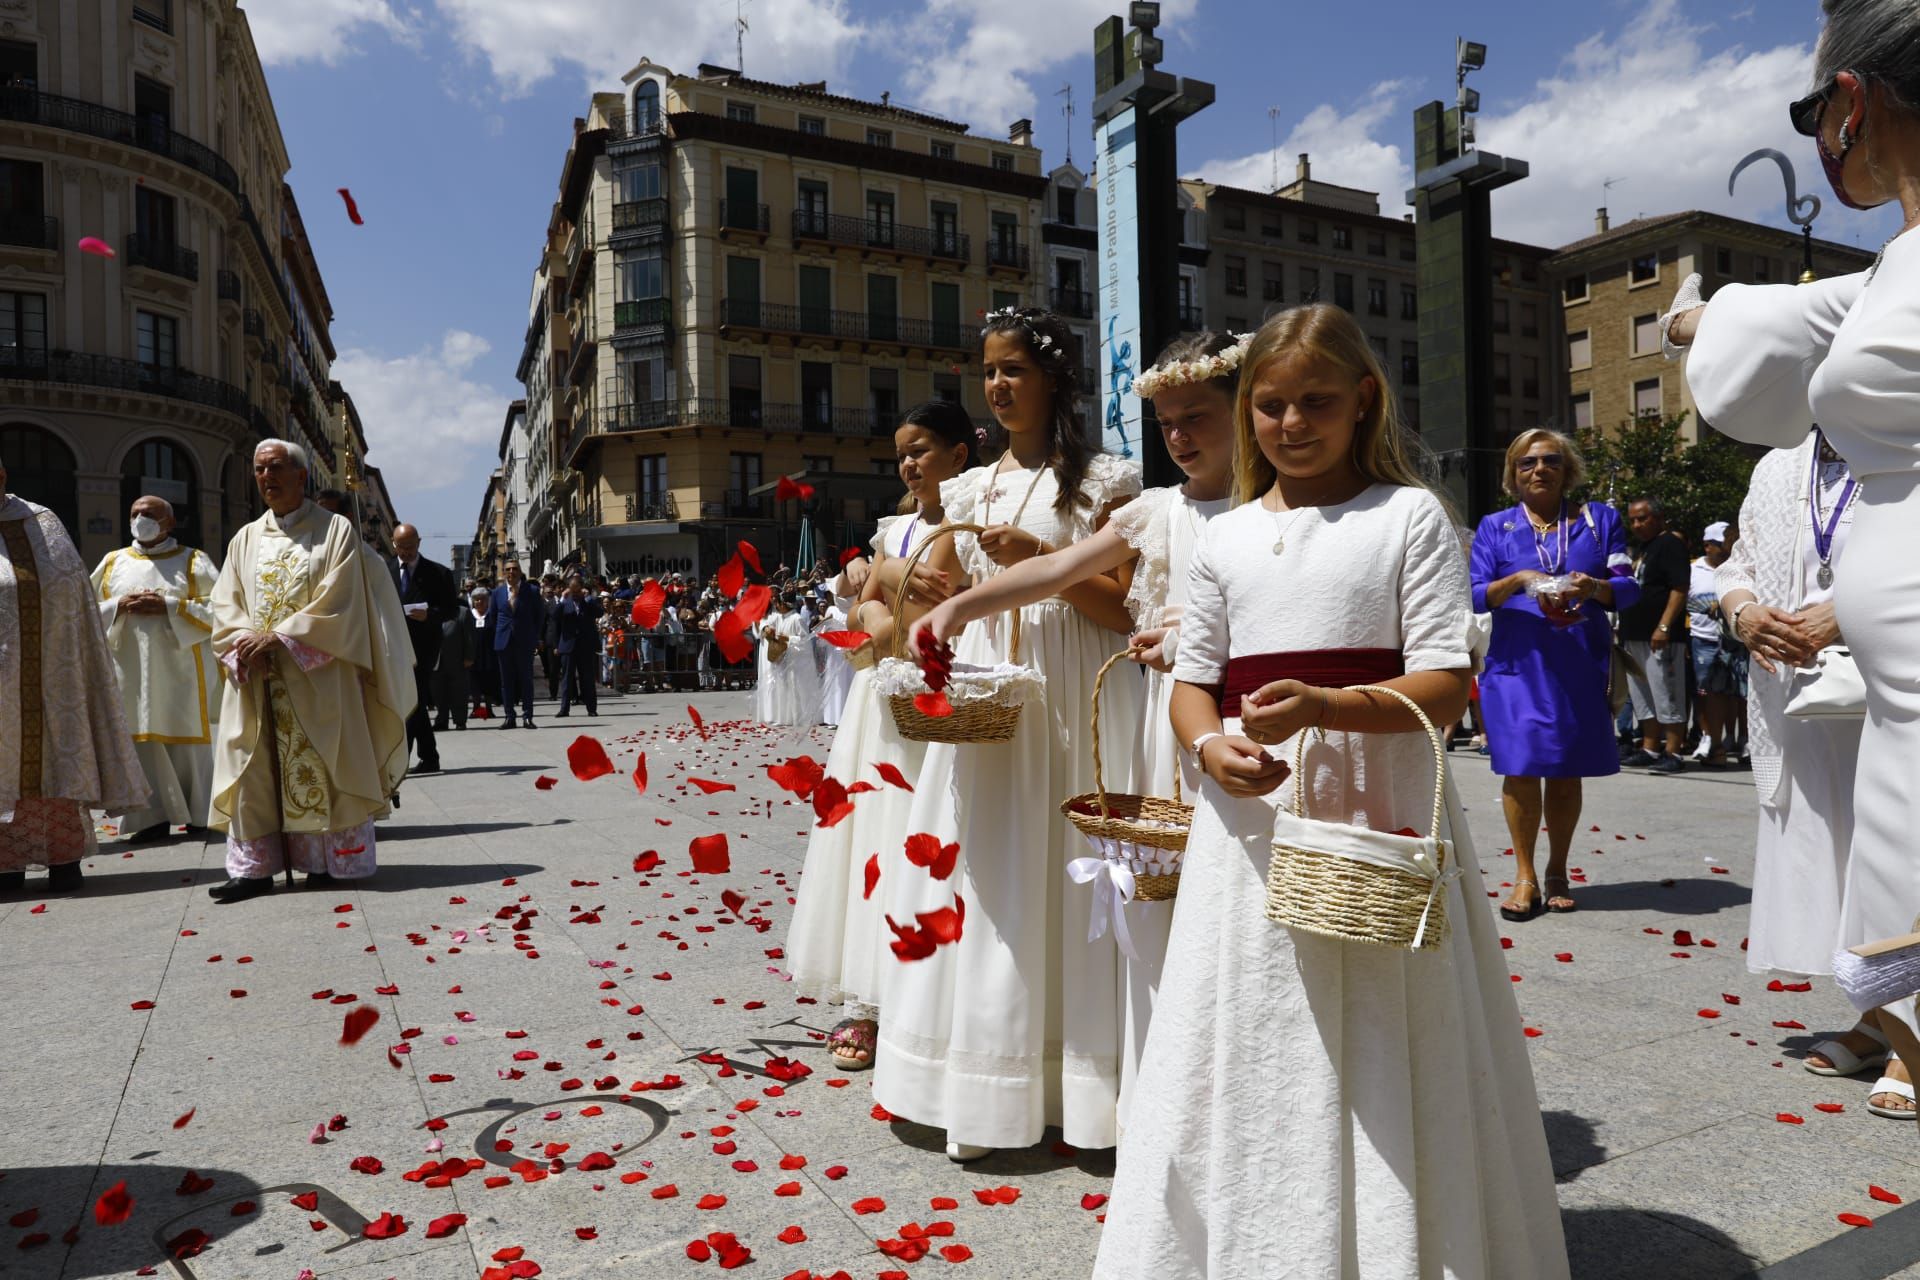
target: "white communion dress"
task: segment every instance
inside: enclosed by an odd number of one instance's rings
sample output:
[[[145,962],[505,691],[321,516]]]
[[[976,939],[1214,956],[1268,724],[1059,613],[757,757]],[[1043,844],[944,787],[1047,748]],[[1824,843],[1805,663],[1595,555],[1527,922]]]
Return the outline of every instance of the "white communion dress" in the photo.
[[[1126,643],[1059,598],[1021,608],[1019,660],[1045,677],[1044,699],[1026,703],[1014,739],[1002,744],[930,745],[906,830],[959,844],[957,869],[944,881],[911,864],[888,890],[888,912],[897,923],[965,901],[964,934],[923,960],[888,959],[874,1093],[886,1111],[945,1131],[950,1141],[999,1149],[1034,1145],[1048,1125],[1060,1125],[1066,1142],[1089,1150],[1114,1146],[1122,1035],[1119,958],[1110,933],[1089,942],[1093,896],[1067,880],[1066,866],[1090,847],[1058,809],[1063,799],[1093,790],[1090,727],[1092,685],[1102,663]],[[972,470],[942,485],[943,508],[950,523],[1015,524],[1057,548],[1090,535],[1101,512],[1140,491],[1138,467],[1105,454],[1092,458],[1070,520],[1056,513],[1054,471]],[[1008,657],[1011,626],[1006,615],[968,626],[955,645],[957,662],[992,667]],[[1139,683],[1122,682],[1103,707],[1115,724],[1139,723]],[[972,535],[957,536],[961,564],[976,582],[997,572]],[[1109,778],[1109,786],[1129,790],[1131,778]]]
[[[889,946],[893,936],[885,926],[886,888],[907,864],[902,851],[914,794],[885,781],[877,765],[892,764],[911,785],[921,775],[926,745],[900,736],[887,703],[875,689],[871,667],[853,672],[839,729],[825,765],[826,775],[849,787],[862,780],[879,789],[853,796],[854,811],[834,827],[811,829],[786,951],[797,994],[849,1005],[848,1016],[871,1017],[880,1005],[882,974],[894,962]],[[908,553],[933,530],[910,517],[882,517],[872,544],[877,556]],[[868,860],[876,857],[880,879],[869,895],[866,880]]]
[[[854,671],[847,654],[844,650],[823,640],[816,640],[814,656],[822,688],[821,724],[839,727],[844,716]],[[818,632],[845,631],[848,626],[848,612],[852,601],[835,596],[819,627]]]
[[[1518,1011],[1466,826],[1451,803],[1448,836],[1460,875],[1446,882],[1447,941],[1418,953],[1347,943],[1273,924],[1263,914],[1275,805],[1293,793],[1291,780],[1267,798],[1233,799],[1209,779],[1200,788],[1160,993],[1123,1142],[1094,1275],[1105,1280],[1330,1280],[1341,1277],[1471,1280],[1566,1280],[1568,1270],[1554,1181]],[[1212,520],[1195,554],[1174,677],[1189,684],[1230,686],[1243,660],[1374,650],[1380,662],[1412,672],[1468,667],[1468,579],[1457,537],[1438,499],[1423,489],[1375,485],[1348,503],[1285,515],[1284,553],[1275,555],[1276,515],[1252,502]],[[1434,793],[1433,749],[1422,735],[1333,734],[1309,746],[1304,773],[1310,816],[1383,830],[1428,829]],[[1292,761],[1293,742],[1267,749]]]
[[[1861,483],[1847,544],[1845,572],[1836,575],[1834,605],[1839,628],[1864,680],[1866,703],[1854,789],[1854,832],[1841,911],[1839,946],[1847,946],[1911,932],[1920,909],[1920,862],[1912,835],[1920,826],[1920,787],[1914,787],[1914,761],[1920,758],[1920,683],[1912,657],[1920,614],[1920,558],[1913,554],[1914,532],[1920,528],[1920,237],[1911,229],[1889,242],[1875,270],[1798,286],[1722,286],[1707,304],[1688,355],[1686,375],[1704,421],[1736,439],[1787,449],[1802,443],[1810,422],[1817,422]],[[1911,996],[1886,1008],[1919,1031]]]
[[[754,654],[755,682],[751,706],[753,719],[759,723],[773,724],[774,686],[771,661],[769,655],[768,638],[775,633],[778,616],[769,612],[755,627],[756,639]]]
[[[815,642],[803,613],[795,611],[771,617],[770,633],[786,639],[786,650],[777,658],[769,657],[771,692],[767,721],[775,725],[809,727],[820,723],[822,686],[812,647]]]
[[[1111,527],[1141,554],[1134,568],[1128,603],[1139,630],[1178,625],[1185,606],[1191,554],[1208,521],[1228,509],[1230,500],[1193,501],[1176,486],[1148,490],[1112,516]],[[1174,901],[1134,902],[1126,908],[1133,956],[1121,955],[1124,1036],[1118,1121],[1123,1132],[1164,964],[1175,905]],[[1173,797],[1175,771],[1180,771],[1180,795],[1190,804],[1201,776],[1180,748],[1169,719],[1173,680],[1170,676],[1148,668],[1144,676],[1142,719],[1137,726],[1127,726],[1107,713],[1103,723],[1107,744],[1131,739],[1135,787],[1143,794]],[[1109,684],[1132,673],[1118,667],[1109,676]],[[1177,641],[1165,651],[1177,654]]]

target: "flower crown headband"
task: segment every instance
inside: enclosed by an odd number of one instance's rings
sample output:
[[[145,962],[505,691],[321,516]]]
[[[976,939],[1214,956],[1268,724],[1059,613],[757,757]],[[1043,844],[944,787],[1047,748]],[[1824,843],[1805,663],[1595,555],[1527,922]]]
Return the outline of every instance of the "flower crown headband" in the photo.
[[[1041,329],[1035,322],[1035,317],[1047,314],[1036,309],[1005,307],[985,313],[982,337],[1000,327],[1012,325],[1019,328],[1028,344],[1040,359],[1065,366],[1067,352],[1057,345],[1052,335]]]
[[[1172,387],[1205,382],[1237,374],[1254,334],[1237,334],[1233,345],[1218,353],[1154,366],[1133,381],[1133,392],[1144,399],[1150,399],[1161,391]]]

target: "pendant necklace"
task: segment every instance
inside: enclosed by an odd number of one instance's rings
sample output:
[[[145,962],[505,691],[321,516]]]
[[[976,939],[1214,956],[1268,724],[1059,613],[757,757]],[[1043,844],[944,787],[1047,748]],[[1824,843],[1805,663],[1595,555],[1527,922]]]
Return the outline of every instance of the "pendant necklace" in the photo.
[[[1563,499],[1556,527],[1559,534],[1558,556],[1550,559],[1548,552],[1549,540],[1547,536],[1548,530],[1537,521],[1530,508],[1525,510],[1532,528],[1536,547],[1536,558],[1542,570],[1550,576],[1559,576],[1567,564],[1567,525],[1565,503]]]
[[[1817,584],[1823,590],[1831,587],[1834,579],[1832,564],[1835,536],[1842,517],[1857,491],[1857,482],[1845,468],[1844,459],[1841,464],[1848,477],[1829,518],[1823,516],[1820,509],[1823,464],[1822,453],[1827,448],[1823,432],[1816,426],[1816,435],[1819,445],[1815,452],[1809,486],[1809,506],[1816,554],[1820,562],[1816,575]]]
[[[1273,555],[1278,556],[1284,553],[1286,546],[1286,538],[1293,524],[1305,513],[1318,507],[1320,501],[1316,500],[1288,510],[1286,514],[1288,518],[1282,521],[1282,511],[1271,511],[1277,529],[1276,537],[1271,549]]]

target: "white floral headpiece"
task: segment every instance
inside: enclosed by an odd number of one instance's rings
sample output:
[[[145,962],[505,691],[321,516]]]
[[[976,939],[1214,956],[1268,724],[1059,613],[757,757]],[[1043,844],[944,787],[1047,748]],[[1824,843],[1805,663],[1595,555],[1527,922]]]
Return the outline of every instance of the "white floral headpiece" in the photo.
[[[1253,334],[1237,334],[1233,345],[1216,354],[1153,366],[1133,381],[1133,392],[1144,399],[1150,399],[1163,390],[1173,387],[1210,381],[1236,374],[1252,341]]]

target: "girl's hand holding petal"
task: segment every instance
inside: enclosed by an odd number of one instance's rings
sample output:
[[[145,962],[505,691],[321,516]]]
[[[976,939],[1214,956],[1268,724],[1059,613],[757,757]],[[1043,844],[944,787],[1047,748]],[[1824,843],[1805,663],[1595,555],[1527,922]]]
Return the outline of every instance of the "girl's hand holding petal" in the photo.
[[[994,563],[1002,567],[1008,567],[1043,553],[1045,548],[1037,536],[1014,525],[997,525],[987,529],[978,536],[979,547]]]
[[[1283,680],[1270,683],[1242,698],[1242,730],[1248,738],[1259,743],[1276,744],[1286,741],[1302,730],[1315,724],[1324,713],[1324,701],[1319,689],[1296,680]]]
[[[1204,771],[1230,795],[1241,798],[1251,798],[1266,795],[1282,784],[1291,773],[1286,763],[1271,756],[1256,742],[1242,736],[1223,736],[1208,741],[1201,752],[1201,765]]]

